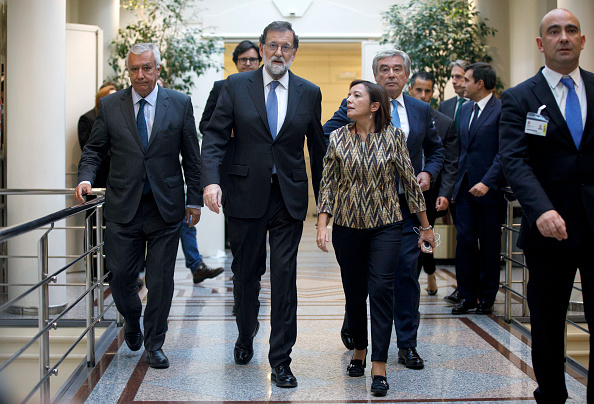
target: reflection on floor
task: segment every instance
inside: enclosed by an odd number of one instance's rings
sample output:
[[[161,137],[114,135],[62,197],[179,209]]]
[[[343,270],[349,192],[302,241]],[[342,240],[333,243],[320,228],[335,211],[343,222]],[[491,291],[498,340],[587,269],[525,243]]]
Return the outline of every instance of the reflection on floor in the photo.
[[[293,351],[292,369],[298,379],[299,386],[294,389],[278,388],[270,382],[270,369],[267,358],[269,333],[270,287],[268,276],[264,276],[261,293],[260,330],[254,341],[255,356],[247,366],[236,365],[233,360],[233,349],[237,334],[235,319],[231,314],[232,302],[230,259],[206,261],[212,265],[225,265],[225,274],[194,287],[189,272],[179,259],[176,271],[176,289],[164,350],[171,362],[171,368],[163,370],[150,369],[145,363],[143,351],[131,352],[124,343],[122,331],[85,384],[77,393],[74,401],[91,403],[188,402],[303,402],[308,403],[419,402],[494,403],[534,402],[532,393],[536,386],[531,367],[529,341],[494,316],[451,316],[451,308],[442,300],[456,282],[450,270],[439,269],[437,273],[439,292],[435,297],[425,294],[426,276],[421,276],[422,293],[418,351],[426,363],[425,370],[410,370],[397,363],[397,351],[394,332],[387,368],[390,389],[386,397],[376,398],[370,394],[370,365],[364,378],[351,378],[344,372],[352,354],[343,347],[339,335],[344,309],[344,300],[339,271],[333,253],[325,254],[315,248],[313,223],[307,222],[300,248],[298,263],[298,339]],[[566,377],[571,403],[586,403],[586,383],[576,372],[568,371]],[[499,300],[495,310],[501,312],[502,306]]]

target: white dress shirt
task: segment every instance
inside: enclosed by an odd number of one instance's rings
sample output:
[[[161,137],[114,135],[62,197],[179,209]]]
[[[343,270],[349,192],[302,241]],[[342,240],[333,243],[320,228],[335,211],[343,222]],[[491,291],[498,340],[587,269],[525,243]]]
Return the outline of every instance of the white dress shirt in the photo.
[[[472,107],[471,113],[471,117],[469,121],[469,125],[468,127],[469,129],[471,125],[474,117],[474,105],[478,104],[479,108],[477,119],[479,118],[483,111],[486,105],[494,94],[490,93],[488,95],[479,101],[474,103]]]
[[[281,129],[285,119],[288,105],[289,75],[288,72],[284,75],[278,80],[279,84],[275,90],[277,96],[278,108],[277,130],[276,137]],[[265,96],[265,106],[270,90],[270,82],[274,81],[274,80],[267,71],[265,67],[263,69],[263,80]]]
[[[565,120],[566,117],[565,107],[568,88],[559,80],[565,76],[545,66],[542,73],[550,87],[559,108]],[[585,86],[578,67],[568,75],[573,79],[576,93],[578,97],[580,104],[582,116],[582,125],[585,126],[586,116],[587,118],[587,101],[586,97]]]
[[[406,108],[404,104],[404,98],[402,92],[396,99],[398,106],[398,113],[400,120],[400,127],[404,133],[407,140],[410,131],[410,127],[407,114],[406,112]],[[393,110],[393,105],[394,104],[390,103],[391,106],[390,109],[391,114]]]

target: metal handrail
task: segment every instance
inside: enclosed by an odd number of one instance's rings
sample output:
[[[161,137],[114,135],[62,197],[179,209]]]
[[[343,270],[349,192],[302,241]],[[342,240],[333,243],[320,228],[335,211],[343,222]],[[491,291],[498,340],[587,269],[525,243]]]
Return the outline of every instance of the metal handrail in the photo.
[[[87,337],[87,366],[91,367],[95,366],[95,334],[94,329],[114,303],[105,306],[103,288],[108,275],[104,273],[102,210],[104,196],[79,205],[67,208],[28,222],[8,227],[0,228],[0,243],[38,229],[46,230],[39,240],[38,249],[39,282],[35,284],[19,295],[0,306],[0,313],[6,310],[20,300],[37,290],[39,294],[38,325],[39,332],[0,366],[0,372],[4,371],[20,356],[37,341],[39,341],[39,360],[40,376],[39,381],[28,394],[22,402],[26,403],[39,391],[41,403],[50,403],[50,377],[58,373],[58,368],[83,338]],[[89,210],[95,210],[95,225],[91,221],[92,217],[87,217],[84,228],[86,235],[86,251],[50,275],[48,271],[48,237],[51,231],[55,229],[54,223]],[[55,283],[59,274],[86,258],[86,290],[71,303],[57,316],[50,320],[49,315],[49,282]],[[86,316],[86,328],[54,365],[50,367],[49,346],[49,330],[57,328],[58,323],[79,303],[86,298],[87,311]],[[2,189],[0,195],[68,195],[73,193],[73,189],[51,190],[34,190]],[[92,278],[92,260],[96,260],[98,272],[96,281]],[[99,288],[97,314],[94,308],[94,291]],[[93,229],[96,233],[97,246],[91,247]],[[102,195],[104,189],[94,189],[92,193]]]

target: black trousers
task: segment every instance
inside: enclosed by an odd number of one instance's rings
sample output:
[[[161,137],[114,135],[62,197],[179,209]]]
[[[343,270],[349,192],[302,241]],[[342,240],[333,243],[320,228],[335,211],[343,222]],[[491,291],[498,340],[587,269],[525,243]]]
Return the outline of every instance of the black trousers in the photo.
[[[303,222],[292,217],[286,208],[278,183],[275,181],[271,186],[271,191],[266,213],[262,218],[246,219],[229,216],[229,240],[233,256],[232,266],[234,285],[234,295],[238,308],[236,319],[239,335],[239,345],[243,342],[247,345],[257,325],[257,320],[260,303],[258,298],[262,273],[262,260],[266,253],[266,234],[269,233],[270,257],[271,304],[271,327],[269,361],[272,368],[282,364],[290,364],[291,360],[290,355],[297,336],[297,324],[296,320],[297,302],[296,277],[297,253],[303,229]]]
[[[455,260],[458,289],[461,297],[476,303],[477,299],[490,305],[494,303],[499,288],[500,270],[501,236],[501,225],[504,221],[506,205],[505,200],[501,200],[500,204],[488,205],[479,204],[469,192],[468,182],[465,177],[458,193],[456,204],[457,220],[456,224],[457,236],[456,256]],[[477,240],[479,245],[477,258]]]
[[[583,238],[583,242],[578,247],[569,249],[524,250],[529,273],[527,292],[531,325],[533,369],[539,386],[534,393],[537,403],[564,403],[568,396],[565,384],[565,372],[564,367],[565,359],[564,350],[565,320],[569,301],[577,269],[579,269],[582,285],[585,316],[590,330],[594,329],[594,236],[590,229],[590,234]],[[593,372],[588,373],[587,403],[594,403],[594,381]],[[593,338],[590,338],[590,352],[594,352]],[[589,369],[593,369],[594,361],[590,355]]]
[[[147,302],[144,314],[144,346],[147,351],[153,351],[161,348],[164,342],[167,329],[167,322],[174,290],[174,269],[181,229],[181,221],[170,223],[165,222],[160,215],[152,193],[141,198],[137,212],[131,222],[123,224],[107,221],[105,236],[106,269],[111,272],[110,287],[117,309],[123,316],[126,322],[126,327],[139,330],[142,304],[138,294],[137,277],[146,261],[145,283],[148,290]]]
[[[397,266],[402,236],[402,222],[391,224],[370,229],[354,229],[334,224],[332,236],[336,257],[340,267],[343,286],[346,300],[347,316],[350,331],[353,337],[355,348],[361,350],[368,347],[367,312],[366,300],[369,293],[371,324],[372,346],[371,361],[377,361],[386,362],[391,336],[393,317],[393,283]]]

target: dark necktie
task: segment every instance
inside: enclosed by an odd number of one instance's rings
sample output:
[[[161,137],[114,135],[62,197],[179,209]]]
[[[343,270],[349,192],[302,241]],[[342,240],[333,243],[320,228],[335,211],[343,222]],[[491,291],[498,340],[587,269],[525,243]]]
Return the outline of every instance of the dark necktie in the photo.
[[[144,107],[146,103],[146,99],[141,99],[139,102],[139,109],[137,114],[137,118],[136,122],[139,135],[143,146],[146,151],[148,144],[148,131],[144,111]],[[146,195],[151,189],[148,177],[148,174],[147,174],[143,188],[143,195]]]
[[[391,114],[392,119],[391,120],[392,127],[393,126],[397,128],[401,128],[401,124],[400,119],[398,112],[398,101],[396,100],[391,100],[393,107]]]
[[[266,103],[266,109],[269,126],[273,139],[275,139],[277,135],[278,107],[278,103],[277,96],[275,90],[278,85],[279,85],[279,81],[271,81],[270,84],[270,89]]]
[[[561,81],[568,89],[566,100],[566,106],[565,110],[566,116],[566,121],[576,147],[579,148],[583,133],[583,129],[582,116],[580,102],[574,87],[574,82],[572,78],[568,76],[564,76]]]
[[[475,103],[474,108],[474,112],[472,120],[470,125],[469,132],[469,134],[473,127],[475,127],[479,116],[480,107],[479,109],[478,103]]]
[[[455,113],[455,125],[457,132],[459,129],[459,121],[460,111],[461,107],[465,101],[465,98],[461,97],[460,97],[457,102],[457,105]]]

